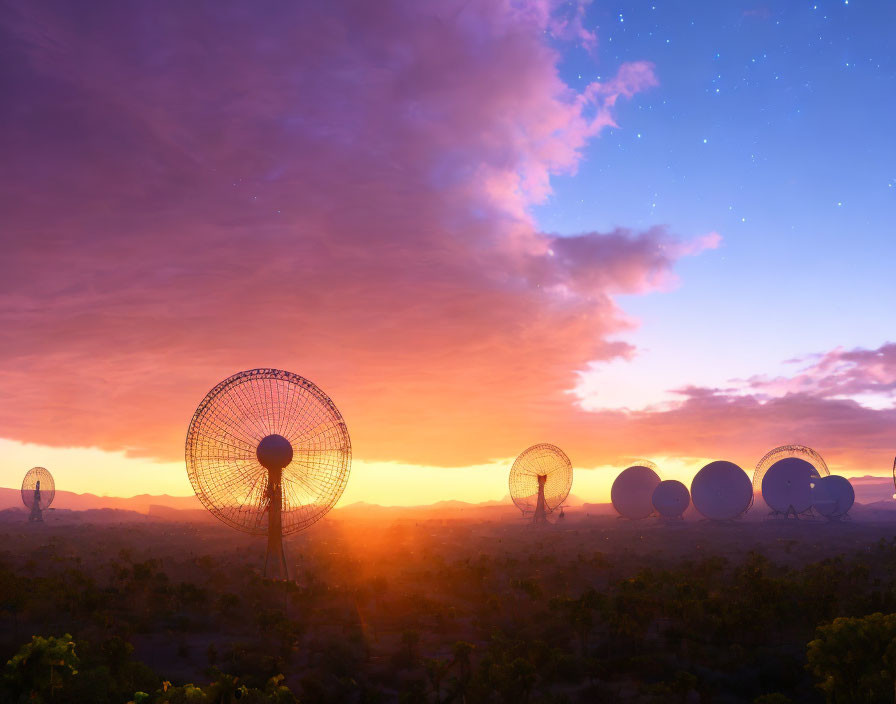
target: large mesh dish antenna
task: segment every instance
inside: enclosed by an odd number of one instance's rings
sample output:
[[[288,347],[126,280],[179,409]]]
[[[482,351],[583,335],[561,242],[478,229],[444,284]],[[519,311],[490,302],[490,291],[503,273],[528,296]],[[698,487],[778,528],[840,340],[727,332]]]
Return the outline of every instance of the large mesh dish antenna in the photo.
[[[810,463],[815,469],[820,477],[828,476],[830,472],[824,460],[816,451],[809,447],[801,445],[787,445],[774,448],[760,459],[753,474],[752,482],[754,494],[761,493],[763,478],[772,465],[780,460],[788,458],[800,458]]]
[[[27,472],[23,480],[21,491],[22,500],[25,506],[31,510],[29,520],[36,521],[42,521],[42,511],[50,506],[55,496],[55,483],[50,472],[45,467],[34,467]]]
[[[631,466],[639,466],[646,467],[652,470],[659,475],[659,469],[657,464],[650,460],[644,459],[637,459],[631,463]]]
[[[530,447],[521,453],[513,463],[509,477],[509,486],[511,497],[515,505],[526,515],[533,515],[535,522],[542,521],[565,501],[569,494],[572,482],[572,467],[570,459],[561,449],[551,444],[541,443]]]
[[[281,537],[307,528],[325,515],[342,495],[350,473],[351,445],[346,423],[329,397],[312,382],[292,372],[264,368],[237,373],[215,386],[200,403],[189,425],[185,450],[188,475],[195,492],[205,507],[227,525],[248,533],[268,536],[268,557],[283,562]]]

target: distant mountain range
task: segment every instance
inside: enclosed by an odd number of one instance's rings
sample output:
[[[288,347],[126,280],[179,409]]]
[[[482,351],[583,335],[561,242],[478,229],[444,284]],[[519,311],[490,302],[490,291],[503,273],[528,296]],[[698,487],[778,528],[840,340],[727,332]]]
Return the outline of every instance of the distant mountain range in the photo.
[[[144,494],[128,498],[101,496],[90,494],[78,494],[71,492],[57,490],[52,505],[56,509],[67,509],[81,511],[93,509],[123,509],[145,514],[150,513],[150,507],[159,506],[182,510],[193,509],[204,509],[200,501],[195,496],[177,497],[166,495],[152,495]],[[0,509],[23,507],[20,489],[0,488]]]
[[[121,509],[146,514],[160,511],[165,508],[180,510],[206,510],[196,496],[179,497],[167,495],[154,495],[144,494],[128,498],[81,494],[57,490],[52,506],[56,509],[85,510],[96,509]],[[494,500],[476,503],[453,500],[444,500],[433,503],[410,506],[386,506],[361,501],[341,506],[338,510],[353,511],[382,508],[453,510],[511,505],[511,500],[509,494],[500,500]],[[0,488],[0,510],[23,507],[20,489]],[[581,506],[584,502],[572,493],[564,504],[568,506]]]
[[[111,517],[111,510],[141,514],[152,519],[199,521],[215,520],[195,496],[182,497],[144,494],[127,498],[80,494],[57,490],[52,506],[59,511],[91,511],[106,510]],[[447,518],[481,512],[485,516],[503,517],[506,512],[509,516],[517,511],[507,495],[502,499],[476,503],[451,500],[416,506],[385,506],[363,502],[357,502],[339,507],[335,511],[347,518],[367,515],[400,514],[406,517],[430,517]],[[890,477],[863,476],[850,479],[856,494],[856,503],[864,506],[864,511],[885,512],[896,510],[893,481]],[[583,502],[579,497],[571,494],[566,504],[575,514],[610,515],[614,513],[611,504]],[[0,511],[8,509],[23,510],[20,489],[0,488]]]
[[[896,505],[896,501],[894,501],[894,482],[892,477],[863,476],[850,478],[850,481],[855,491],[857,503],[866,504],[890,501]]]

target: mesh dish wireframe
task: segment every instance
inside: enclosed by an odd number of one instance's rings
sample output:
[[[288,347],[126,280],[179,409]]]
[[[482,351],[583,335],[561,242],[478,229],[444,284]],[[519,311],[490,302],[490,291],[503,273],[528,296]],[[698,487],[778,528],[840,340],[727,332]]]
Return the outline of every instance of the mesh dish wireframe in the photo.
[[[324,516],[340,498],[347,483],[351,461],[351,445],[346,423],[329,397],[310,381],[294,373],[275,369],[263,368],[237,373],[218,384],[203,399],[190,422],[185,449],[187,470],[193,489],[205,507],[227,525],[248,533],[262,535],[267,533],[267,470],[259,463],[256,451],[262,439],[273,434],[281,435],[292,444],[293,459],[282,471],[281,519],[283,536],[306,528]]]
[[[855,497],[855,491],[848,479],[838,475],[830,475],[817,480],[812,490],[813,496],[813,506],[822,516],[833,519],[840,518],[848,512],[854,503]]]
[[[41,509],[45,509],[50,506],[55,496],[55,483],[51,474],[45,467],[34,467],[27,472],[22,483],[21,494],[24,505],[30,509],[34,506],[34,497],[38,481],[40,481],[40,505]]]
[[[819,477],[829,476],[830,472],[824,460],[818,452],[807,446],[794,444],[776,447],[768,452],[759,461],[754,471],[752,480],[754,493],[761,493],[763,477],[770,467],[776,462],[782,459],[793,457],[801,458],[809,462],[816,470]]]
[[[714,461],[704,466],[695,476],[691,485],[691,498],[696,510],[706,518],[713,520],[728,520],[736,518],[742,514],[749,508],[752,498],[752,486],[749,477],[744,470],[734,463],[726,461]]]
[[[812,487],[820,478],[814,466],[806,460],[798,457],[787,457],[777,461],[768,468],[763,477],[761,487],[763,499],[770,509],[779,513],[804,513],[810,509],[813,502]]]
[[[657,485],[652,494],[652,504],[657,513],[664,518],[677,518],[683,515],[690,503],[690,494],[687,488],[682,482],[675,480],[664,480]]]
[[[654,491],[661,481],[657,473],[651,468],[639,465],[635,465],[625,469],[616,477],[611,488],[611,501],[614,508],[620,516],[633,520],[637,520],[645,518],[652,514],[654,510],[652,499]]]
[[[570,458],[559,448],[547,442],[530,446],[518,456],[512,465],[509,476],[509,488],[511,497],[515,505],[525,514],[535,512],[538,498],[538,475],[546,476],[544,491],[545,507],[550,512],[560,506],[567,498],[571,489],[573,472]]]

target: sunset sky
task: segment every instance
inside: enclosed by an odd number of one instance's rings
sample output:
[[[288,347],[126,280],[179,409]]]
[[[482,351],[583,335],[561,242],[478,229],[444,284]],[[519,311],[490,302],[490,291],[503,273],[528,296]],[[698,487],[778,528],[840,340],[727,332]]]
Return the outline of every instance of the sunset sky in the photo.
[[[664,477],[689,479],[705,459],[729,459],[750,470],[770,447],[791,443],[811,444],[840,473],[886,475],[896,450],[896,55],[890,46],[896,3],[859,0],[830,2],[556,3],[545,0],[397,2],[38,2],[0,2],[0,486],[17,487],[30,466],[48,466],[61,489],[101,494],[192,493],[183,462],[185,432],[195,407],[216,383],[238,370],[274,366],[304,375],[328,393],[347,420],[355,458],[344,500],[400,504],[503,498],[512,457],[538,441],[562,446],[577,469],[571,493],[588,501],[606,501],[614,474],[636,457],[653,458]]]

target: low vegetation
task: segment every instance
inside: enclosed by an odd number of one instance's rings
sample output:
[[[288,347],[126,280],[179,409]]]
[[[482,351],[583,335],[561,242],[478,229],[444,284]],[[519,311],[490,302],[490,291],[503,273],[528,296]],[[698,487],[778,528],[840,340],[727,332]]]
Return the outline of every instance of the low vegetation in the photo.
[[[540,703],[622,701],[665,702],[893,702],[896,676],[896,541],[880,538],[863,547],[853,538],[838,546],[811,539],[811,532],[736,549],[706,539],[707,525],[670,537],[657,526],[634,529],[606,523],[536,531],[523,527],[436,521],[384,526],[332,526],[289,546],[298,566],[295,584],[269,582],[257,575],[260,546],[211,527],[158,525],[43,529],[4,536],[0,564],[0,647],[3,660],[0,700],[14,702],[176,703],[181,702],[301,702],[305,704],[400,702],[477,702]],[[645,547],[651,540],[671,542],[689,551]],[[724,536],[724,541],[739,541],[746,532]]]

